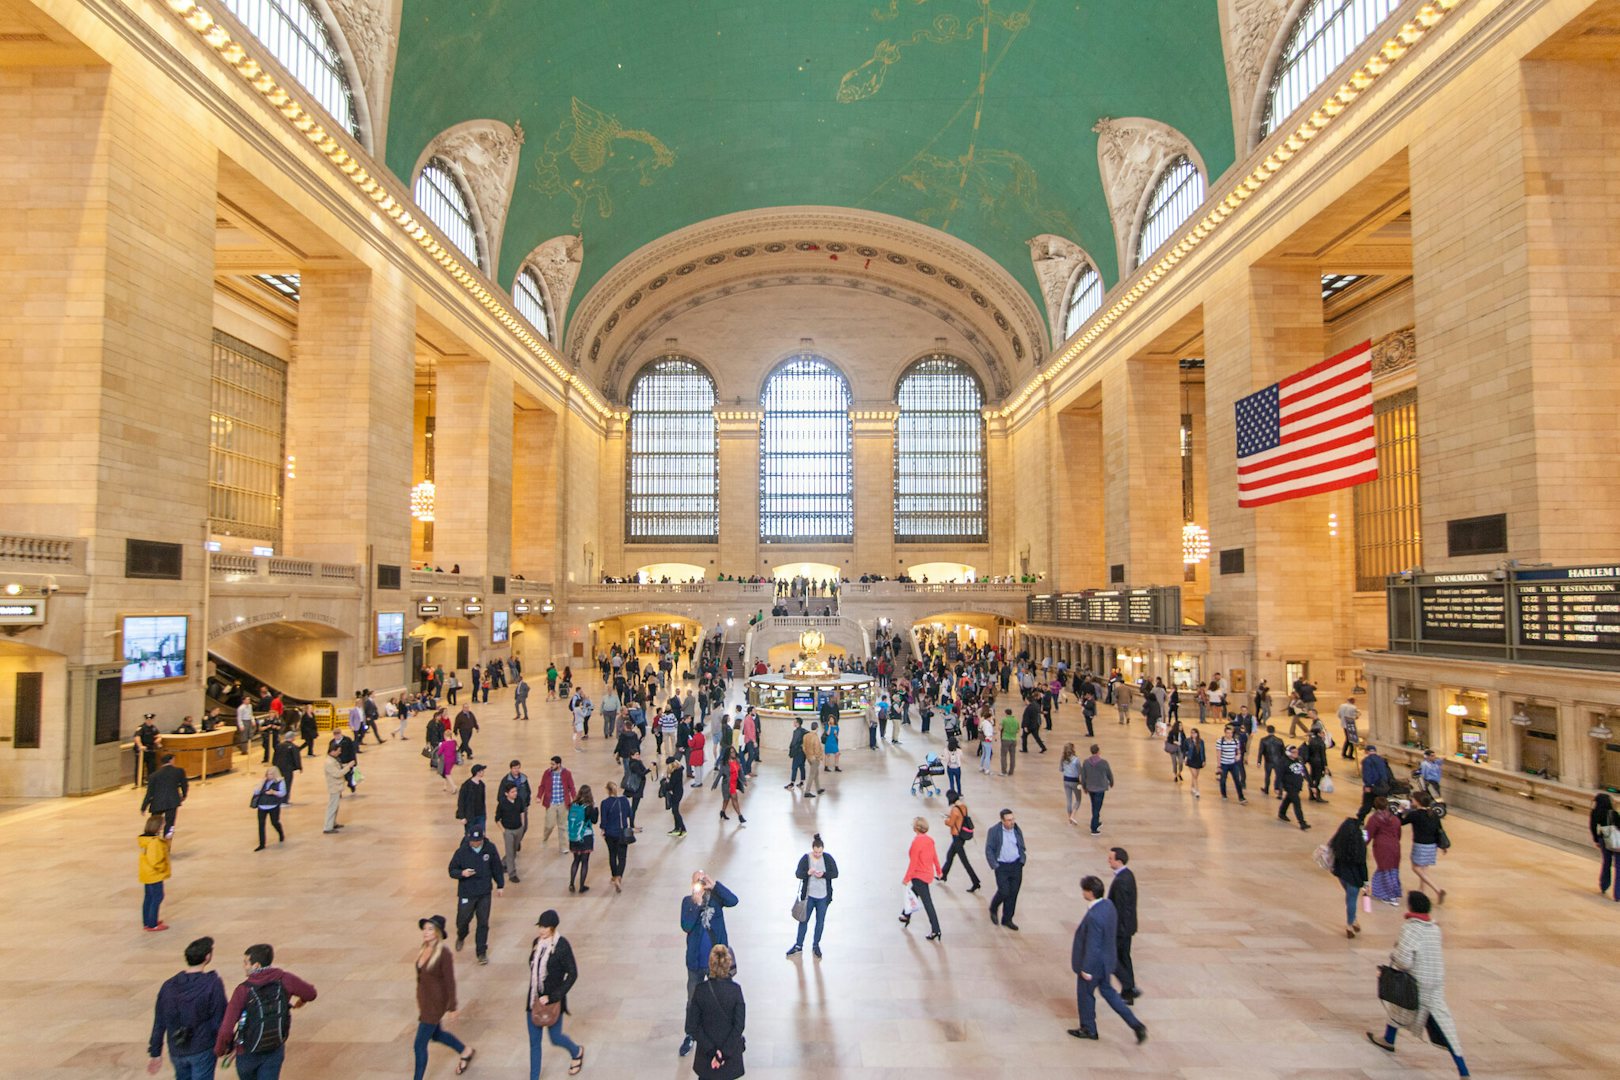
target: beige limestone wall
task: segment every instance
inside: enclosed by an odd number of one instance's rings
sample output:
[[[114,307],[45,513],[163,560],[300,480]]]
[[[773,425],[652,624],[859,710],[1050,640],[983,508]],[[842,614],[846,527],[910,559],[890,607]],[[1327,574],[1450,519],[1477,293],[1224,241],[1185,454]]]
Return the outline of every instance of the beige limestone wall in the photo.
[[[513,417],[511,540],[511,570],[532,581],[555,583],[558,579],[558,522],[561,514],[557,435],[559,420],[556,413],[546,408],[526,407],[518,410]]]
[[[1101,411],[1096,407],[1055,414],[1059,452],[1053,456],[1056,475],[1051,507],[1053,522],[1053,565],[1050,583],[1051,591],[1071,591],[1106,586],[1108,577],[1104,546],[1107,504],[1103,496],[1103,427]]]
[[[1104,469],[1105,535],[1105,568],[1124,564],[1124,583],[1135,586],[1180,584],[1182,576],[1181,539],[1180,390],[1179,371],[1175,360],[1141,357],[1112,365],[1102,378],[1101,422]]]
[[[504,369],[480,358],[444,358],[437,364],[436,507],[434,562],[447,570],[459,563],[462,574],[486,577],[509,574],[512,533],[513,414],[512,378]]]
[[[1050,576],[1052,564],[1052,500],[1050,427],[1040,417],[1013,429],[1007,437],[1006,467],[993,473],[993,480],[998,476],[1009,499],[998,515],[1010,535],[1009,565],[1004,573],[1020,574],[1026,571]]]
[[[561,559],[563,579],[570,582],[595,581],[603,572],[603,515],[621,511],[601,498],[599,488],[604,440],[601,429],[571,409],[564,418],[560,469],[563,549]]]

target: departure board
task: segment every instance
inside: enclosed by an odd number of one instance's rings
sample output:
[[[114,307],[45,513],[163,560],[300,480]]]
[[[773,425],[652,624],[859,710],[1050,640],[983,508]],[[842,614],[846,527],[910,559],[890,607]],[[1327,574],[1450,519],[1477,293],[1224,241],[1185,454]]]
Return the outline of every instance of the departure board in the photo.
[[[1543,567],[1391,576],[1387,588],[1390,647],[1393,651],[1509,660],[1565,666],[1620,668],[1620,564],[1583,567]]]
[[[1181,632],[1180,587],[1149,587],[1092,590],[1076,593],[1036,595],[1028,599],[1029,621],[1089,628],[1123,630],[1147,634],[1177,634]]]
[[[1516,576],[1517,615],[1521,640],[1525,645],[1564,648],[1620,650],[1620,566],[1519,571]]]

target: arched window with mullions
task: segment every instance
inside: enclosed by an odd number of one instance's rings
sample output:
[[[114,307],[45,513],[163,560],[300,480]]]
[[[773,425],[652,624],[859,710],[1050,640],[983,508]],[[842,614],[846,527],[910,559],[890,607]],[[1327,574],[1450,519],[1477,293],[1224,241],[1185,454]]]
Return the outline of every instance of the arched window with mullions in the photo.
[[[1136,254],[1136,266],[1140,267],[1184,224],[1205,200],[1205,180],[1197,165],[1184,154],[1171,161],[1160,174],[1146,208],[1139,233]]]
[[[358,139],[365,142],[354,93],[347,70],[328,24],[310,0],[221,0],[222,4],[318,102],[328,113]]]
[[[484,267],[484,252],[469,198],[452,166],[441,157],[433,157],[424,166],[415,183],[413,194],[418,207],[460,251],[480,267]]]
[[[767,543],[850,543],[853,538],[853,487],[851,393],[846,378],[823,358],[806,354],[786,360],[768,377],[761,396],[760,459],[760,541]]]
[[[1402,6],[1403,0],[1311,0],[1294,23],[1274,65],[1259,130],[1261,139],[1270,134],[1324,84],[1330,75],[1370,38],[1376,29]]]
[[[897,542],[943,542],[984,543],[987,539],[985,424],[982,414],[983,394],[978,380],[961,360],[942,354],[921,359],[909,367],[897,385],[898,418],[895,434],[894,535]]]
[[[525,266],[519,273],[514,283],[513,298],[518,312],[549,342],[552,338],[552,321],[541,283],[535,271]]]
[[[664,356],[649,362],[632,381],[628,398],[626,543],[712,543],[718,541],[718,454],[715,383],[708,373],[692,360],[679,356]]]
[[[1063,336],[1065,340],[1073,336],[1101,307],[1105,290],[1099,273],[1093,266],[1086,264],[1081,267],[1070,288],[1066,303]]]

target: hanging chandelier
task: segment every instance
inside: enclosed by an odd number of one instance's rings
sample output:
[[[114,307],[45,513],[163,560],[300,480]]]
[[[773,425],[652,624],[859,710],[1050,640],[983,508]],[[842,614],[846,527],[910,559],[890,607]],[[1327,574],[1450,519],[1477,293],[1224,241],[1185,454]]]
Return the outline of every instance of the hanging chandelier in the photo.
[[[436,489],[433,480],[423,480],[412,487],[410,494],[410,511],[413,518],[423,522],[433,522],[435,518]]]
[[[1188,521],[1184,526],[1182,535],[1184,564],[1191,566],[1204,562],[1208,559],[1210,551],[1210,541],[1208,531],[1201,526]]]

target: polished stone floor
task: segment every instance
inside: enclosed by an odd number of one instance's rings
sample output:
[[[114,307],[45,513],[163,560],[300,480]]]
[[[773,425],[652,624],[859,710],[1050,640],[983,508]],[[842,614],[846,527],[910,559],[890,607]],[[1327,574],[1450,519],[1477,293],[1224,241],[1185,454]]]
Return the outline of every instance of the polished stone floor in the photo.
[[[470,1076],[522,1077],[528,1056],[522,1012],[527,949],[538,912],[557,907],[582,969],[566,1029],[589,1050],[586,1077],[690,1076],[690,1059],[677,1059],[685,982],[678,907],[693,869],[705,868],[742,898],[728,919],[748,1003],[749,1077],[1031,1077],[1032,1070],[1085,1069],[1088,1074],[1204,1078],[1454,1076],[1448,1056],[1407,1036],[1393,1059],[1367,1044],[1362,1030],[1383,1023],[1373,984],[1400,917],[1380,905],[1357,942],[1342,937],[1342,891],[1309,854],[1354,803],[1344,784],[1330,807],[1308,806],[1315,832],[1278,824],[1263,800],[1223,803],[1208,780],[1201,801],[1167,780],[1165,755],[1135,727],[1098,726],[1118,779],[1099,838],[1066,824],[1056,760],[1062,739],[1075,737],[1078,710],[1062,709],[1046,755],[1024,755],[1012,780],[967,771],[966,794],[981,824],[1004,805],[1018,809],[1032,852],[1014,933],[989,924],[984,893],[966,896],[964,876],[935,891],[946,936],[941,947],[895,922],[912,816],[942,817],[943,799],[915,800],[907,788],[922,753],[943,748],[939,733],[876,752],[850,744],[824,798],[809,803],[784,791],[786,724],[769,726],[761,781],[744,797],[748,826],[718,821],[718,797],[706,789],[685,802],[691,835],[670,840],[666,815],[649,799],[622,895],[612,893],[599,851],[588,897],[566,892],[567,862],[531,836],[524,856],[540,860],[494,904],[492,964],[476,967],[470,947],[457,959],[463,1010],[452,1029],[480,1051]],[[0,898],[8,918],[0,950],[0,1078],[139,1077],[155,991],[194,936],[216,937],[218,968],[232,987],[245,945],[273,942],[279,963],[315,983],[320,998],[296,1015],[287,1078],[408,1077],[415,1021],[412,967],[419,915],[455,910],[446,865],[459,834],[451,796],[429,775],[415,742],[366,747],[362,796],[343,803],[344,833],[322,836],[320,774],[305,772],[296,783],[287,844],[255,854],[248,777],[237,774],[196,787],[182,814],[161,935],[141,932],[136,867],[137,793],[55,801],[0,815]],[[1442,862],[1449,996],[1476,1077],[1608,1077],[1620,1059],[1612,992],[1620,978],[1620,907],[1595,895],[1596,862],[1452,817],[1453,852]],[[1142,928],[1135,946],[1146,1046],[1104,1008],[1100,1043],[1077,1043],[1069,944],[1081,907],[1078,879],[1105,873],[1109,844],[1127,846],[1140,884]],[[618,775],[604,740],[574,752],[561,706],[538,701],[524,724],[499,695],[479,711],[485,729],[474,747],[496,775],[516,755],[536,777],[553,751],[596,788]],[[821,959],[782,956],[792,939],[793,865],[817,829],[842,868]],[[451,1076],[454,1058],[438,1047],[428,1075]],[[566,1074],[564,1055],[549,1052],[543,1075]]]

